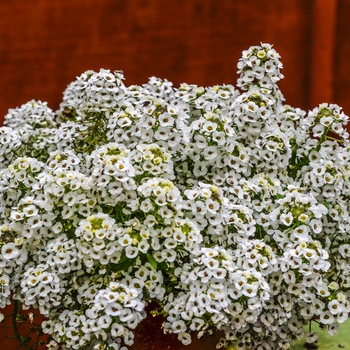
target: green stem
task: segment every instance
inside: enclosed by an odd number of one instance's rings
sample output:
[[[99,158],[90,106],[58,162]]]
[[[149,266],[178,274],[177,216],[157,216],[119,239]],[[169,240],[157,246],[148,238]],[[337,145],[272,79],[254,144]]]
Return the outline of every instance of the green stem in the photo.
[[[339,139],[329,136],[327,136],[327,140],[329,140],[336,141],[340,143],[344,143],[344,140]]]
[[[19,349],[22,345],[25,349],[29,350],[33,350],[24,342],[24,340],[19,333],[17,325],[17,315],[19,311],[19,302],[16,300],[14,300],[13,308],[12,321],[13,330],[16,338],[19,341],[20,345],[17,349]]]
[[[36,350],[38,350],[40,336],[42,335],[38,334],[38,336],[37,336],[35,344],[36,344],[35,349]]]
[[[341,244],[332,244],[335,243],[335,239],[341,234],[340,232],[338,233],[334,236],[332,241],[331,242],[329,249],[330,252],[333,249],[340,247]],[[348,243],[347,240],[346,243]]]

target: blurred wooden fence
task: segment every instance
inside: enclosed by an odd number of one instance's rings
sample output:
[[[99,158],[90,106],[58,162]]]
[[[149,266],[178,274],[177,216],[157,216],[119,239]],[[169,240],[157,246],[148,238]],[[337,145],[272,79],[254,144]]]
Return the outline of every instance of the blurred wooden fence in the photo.
[[[21,105],[31,99],[47,101],[52,109],[57,109],[66,86],[85,70],[105,68],[124,70],[127,85],[145,83],[151,75],[171,80],[177,87],[181,82],[195,83],[202,86],[237,82],[236,65],[242,50],[265,41],[271,43],[282,56],[285,78],[280,85],[288,104],[308,110],[321,102],[333,102],[343,106],[345,112],[350,113],[350,100],[347,95],[350,88],[350,41],[349,0],[224,0],[220,1],[210,0],[127,0],[62,0],[58,1],[34,0],[12,0],[0,2],[0,118],[11,108]]]
[[[36,0],[9,0],[0,2],[0,119],[6,114],[8,109],[18,106],[32,99],[47,101],[52,109],[57,109],[66,86],[85,70],[102,68],[123,70],[126,78],[126,85],[145,83],[151,75],[169,79],[176,86],[183,82],[192,83],[204,86],[237,82],[236,65],[242,51],[250,46],[265,42],[271,43],[282,56],[285,78],[280,85],[289,105],[306,109],[310,109],[322,102],[336,103],[343,107],[345,113],[350,114],[350,42],[348,38],[350,33],[350,0],[176,0],[62,0],[58,1]],[[2,343],[5,349],[11,350],[17,347],[11,343]]]

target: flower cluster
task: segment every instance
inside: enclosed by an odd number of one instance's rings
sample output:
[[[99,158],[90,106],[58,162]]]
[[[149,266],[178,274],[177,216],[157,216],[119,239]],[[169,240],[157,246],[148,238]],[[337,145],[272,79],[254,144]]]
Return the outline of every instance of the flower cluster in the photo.
[[[261,44],[261,46],[255,46],[251,47],[247,50],[243,51],[242,56],[238,63],[238,72],[240,75],[236,85],[244,90],[248,90],[252,86],[258,86],[270,90],[276,91],[278,88],[276,83],[285,77],[280,72],[282,65],[281,61],[279,60],[280,56],[270,44]]]
[[[180,278],[182,292],[176,296],[170,295],[172,301],[165,307],[169,315],[165,324],[165,331],[179,333],[179,338],[185,345],[191,342],[190,331],[198,331],[200,336],[205,332],[212,332],[218,329],[224,329],[228,332],[231,327],[236,331],[246,327],[247,323],[252,323],[257,320],[265,301],[269,299],[269,286],[262,275],[258,271],[241,270],[236,267],[231,251],[216,246],[212,248],[202,248],[196,259],[176,269],[174,274]]]
[[[151,303],[158,304],[153,313],[165,316],[164,331],[177,334],[182,344],[189,344],[194,334],[200,337],[219,331],[223,336],[218,346],[233,346],[239,350],[288,349],[293,340],[305,337],[310,343],[317,338],[314,332],[305,332],[303,326],[315,321],[332,335],[350,313],[350,143],[346,127],[348,118],[337,105],[324,103],[309,112],[286,105],[277,83],[282,78],[280,56],[268,43],[245,50],[238,64],[238,84],[203,87],[183,83],[176,89],[171,82],[154,77],[142,85],[124,86],[122,71],[86,71],[67,87],[60,108],[54,113],[44,102],[32,101],[9,111],[0,132],[0,307],[15,303],[25,309],[36,308],[43,316],[42,330],[49,335],[48,350],[125,350],[132,345],[138,324],[147,317],[146,306]]]

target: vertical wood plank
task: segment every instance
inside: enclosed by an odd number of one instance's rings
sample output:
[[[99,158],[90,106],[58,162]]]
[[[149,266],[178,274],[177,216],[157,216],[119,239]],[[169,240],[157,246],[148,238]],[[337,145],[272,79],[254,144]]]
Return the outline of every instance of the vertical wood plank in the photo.
[[[335,64],[335,84],[334,95],[336,103],[340,105],[344,110],[345,114],[350,115],[350,101],[349,97],[350,85],[350,39],[349,41],[350,25],[349,17],[350,9],[350,0],[338,0],[337,28],[336,35]],[[350,131],[350,123],[348,127]]]
[[[337,16],[337,10],[338,0],[314,0],[313,15],[313,19],[314,23],[313,28],[312,54],[311,67],[310,105],[311,109],[312,108],[323,102],[334,102],[334,75],[335,71],[334,67],[335,57],[336,28]]]

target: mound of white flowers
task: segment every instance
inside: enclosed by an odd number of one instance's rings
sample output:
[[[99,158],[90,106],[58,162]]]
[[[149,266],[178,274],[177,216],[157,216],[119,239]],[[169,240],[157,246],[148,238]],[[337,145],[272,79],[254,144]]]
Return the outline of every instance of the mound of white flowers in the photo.
[[[348,119],[337,105],[324,103],[308,113],[285,104],[277,83],[282,78],[280,57],[268,43],[245,50],[238,64],[238,86],[221,85],[206,88],[185,84],[176,89],[169,81],[153,77],[144,85],[124,86],[122,72],[105,70],[85,72],[67,87],[59,110],[55,114],[45,103],[34,100],[9,111],[0,130],[0,283],[0,307],[17,302],[24,308],[36,308],[45,318],[41,328],[50,335],[48,349],[84,349],[125,350],[133,343],[134,329],[146,317],[145,306],[152,301],[159,304],[159,313],[165,314],[164,332],[176,333],[183,344],[190,344],[193,333],[199,336],[221,330],[224,337],[218,346],[232,345],[239,349],[288,349],[293,340],[306,336],[311,343],[318,337],[313,331],[305,334],[303,326],[313,321],[334,335],[339,324],[347,320],[350,310],[350,201],[350,144],[346,127]]]

